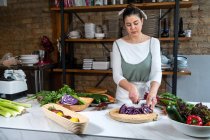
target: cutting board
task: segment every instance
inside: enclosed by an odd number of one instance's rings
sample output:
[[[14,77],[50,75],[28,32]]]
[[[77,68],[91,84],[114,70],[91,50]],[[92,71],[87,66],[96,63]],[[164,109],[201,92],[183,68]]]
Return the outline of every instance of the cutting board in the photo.
[[[153,112],[154,113],[146,114],[139,114],[133,115],[123,114],[119,114],[119,109],[113,109],[109,112],[109,116],[113,119],[117,121],[129,123],[143,123],[147,122],[156,121],[158,117],[158,114]]]

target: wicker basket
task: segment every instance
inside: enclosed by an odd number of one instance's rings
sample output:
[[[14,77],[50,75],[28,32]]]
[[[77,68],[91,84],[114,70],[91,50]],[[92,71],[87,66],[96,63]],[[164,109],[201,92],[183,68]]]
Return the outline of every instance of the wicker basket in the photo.
[[[85,102],[85,104],[83,105],[74,105],[60,104],[58,101],[58,104],[70,110],[78,112],[81,111],[85,110],[92,102],[93,100],[93,98],[81,97],[79,98]]]
[[[85,129],[87,126],[89,120],[88,119],[88,118],[80,114],[63,107],[57,104],[51,103],[49,104],[45,104],[47,105],[42,106],[42,109],[45,115],[50,119],[54,121],[65,128],[66,129],[72,132],[72,133],[79,134],[83,133]],[[79,122],[72,122],[68,119],[64,117],[60,116],[53,112],[48,109],[49,107],[53,107],[57,110],[59,110],[63,111],[64,115],[69,115],[67,116],[75,117],[79,119]]]

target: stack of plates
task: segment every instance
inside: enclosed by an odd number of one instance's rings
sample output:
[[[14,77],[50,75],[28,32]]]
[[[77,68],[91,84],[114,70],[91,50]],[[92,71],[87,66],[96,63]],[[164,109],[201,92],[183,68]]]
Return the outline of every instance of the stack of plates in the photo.
[[[38,55],[20,55],[20,59],[22,64],[24,65],[33,66],[33,64],[35,64],[39,62],[39,58]]]
[[[75,38],[76,39],[77,38],[81,38],[80,32],[78,31],[71,31],[67,34],[68,38]]]
[[[164,70],[170,70],[171,68],[170,64],[164,64],[162,63],[161,65],[161,69]]]
[[[95,24],[91,23],[85,23],[85,38],[92,39],[94,38],[95,32]]]
[[[83,69],[89,70],[92,69],[93,59],[83,59]]]

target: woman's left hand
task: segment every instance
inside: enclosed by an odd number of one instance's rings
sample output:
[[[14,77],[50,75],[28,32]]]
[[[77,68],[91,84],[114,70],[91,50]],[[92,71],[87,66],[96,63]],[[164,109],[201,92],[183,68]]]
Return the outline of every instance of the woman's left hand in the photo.
[[[157,103],[156,94],[154,93],[149,93],[146,100],[146,103],[149,107],[150,105],[153,110],[154,108]]]

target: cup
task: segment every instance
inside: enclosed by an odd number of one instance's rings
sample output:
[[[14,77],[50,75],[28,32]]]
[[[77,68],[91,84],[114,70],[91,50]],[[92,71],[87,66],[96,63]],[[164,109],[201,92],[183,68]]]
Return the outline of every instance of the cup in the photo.
[[[39,56],[40,62],[38,63],[43,64],[44,64],[45,51],[43,50],[39,50]]]
[[[192,34],[191,30],[185,30],[185,36],[187,37],[191,37],[191,32]]]

